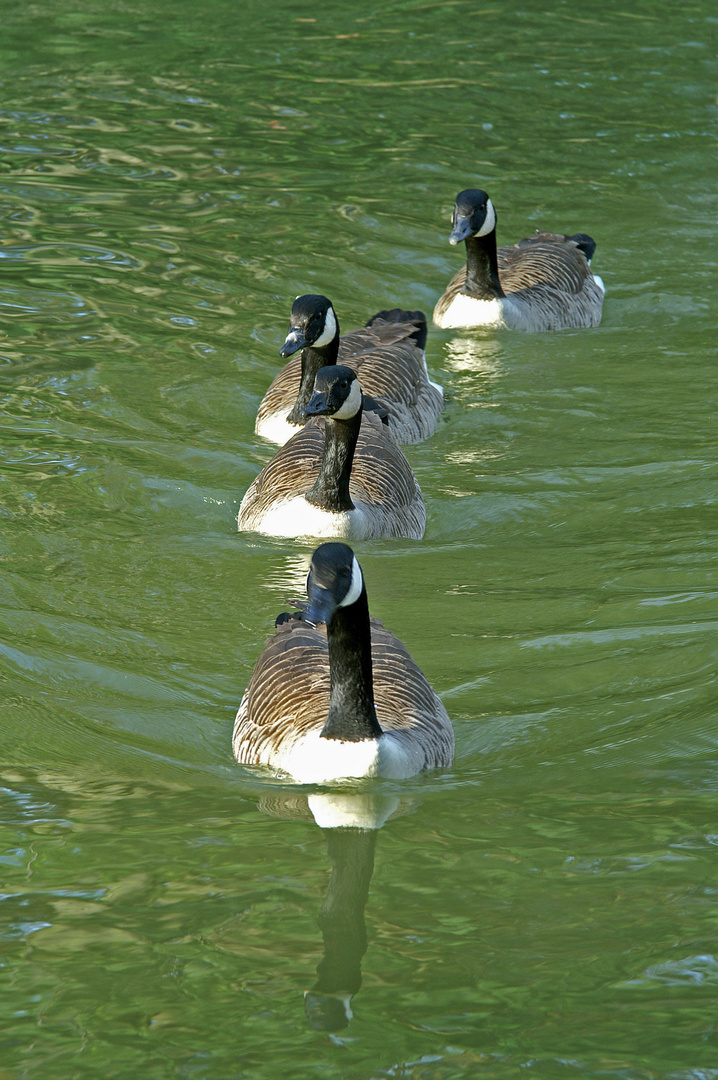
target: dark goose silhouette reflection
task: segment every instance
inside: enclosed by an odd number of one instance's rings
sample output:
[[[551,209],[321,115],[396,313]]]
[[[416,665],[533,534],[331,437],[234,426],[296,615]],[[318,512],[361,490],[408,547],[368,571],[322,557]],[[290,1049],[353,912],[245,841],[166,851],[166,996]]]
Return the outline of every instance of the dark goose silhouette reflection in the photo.
[[[309,1026],[318,1031],[335,1032],[346,1028],[353,1017],[352,1001],[362,984],[361,963],[368,945],[365,918],[365,910],[373,872],[377,834],[388,818],[411,809],[416,800],[362,793],[294,795],[274,796],[260,799],[259,808],[275,817],[313,819],[326,835],[331,872],[326,894],[319,913],[319,924],[323,939],[323,955],[317,967],[317,980],[304,996],[305,1013]]]
[[[365,909],[373,870],[377,831],[354,828],[334,828],[327,831],[328,852],[332,868],[326,896],[319,913],[319,923],[323,936],[324,954],[317,968],[317,982],[305,994],[304,1004],[308,1023],[313,1029],[332,1032],[346,1028],[353,1016],[351,1001],[362,985],[361,962],[367,948]]]

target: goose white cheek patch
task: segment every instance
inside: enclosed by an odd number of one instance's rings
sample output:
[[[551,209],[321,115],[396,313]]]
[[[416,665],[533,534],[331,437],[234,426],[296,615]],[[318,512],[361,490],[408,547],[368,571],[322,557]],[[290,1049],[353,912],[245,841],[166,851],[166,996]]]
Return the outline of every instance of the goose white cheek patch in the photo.
[[[352,383],[351,389],[349,395],[346,400],[338,410],[333,413],[334,418],[339,419],[349,419],[357,414],[362,404],[362,392],[358,380],[355,379]]]
[[[326,312],[324,328],[319,338],[314,343],[314,347],[323,347],[329,344],[334,338],[336,334],[337,326],[336,318],[332,307],[330,306]]]
[[[490,198],[487,202],[486,217],[485,222],[477,234],[479,236],[485,236],[492,232],[496,224],[496,217],[492,202],[491,202]]]
[[[352,575],[350,585],[346,595],[339,605],[341,607],[349,606],[357,601],[361,594],[363,586],[363,577],[361,569],[355,556],[352,565]]]

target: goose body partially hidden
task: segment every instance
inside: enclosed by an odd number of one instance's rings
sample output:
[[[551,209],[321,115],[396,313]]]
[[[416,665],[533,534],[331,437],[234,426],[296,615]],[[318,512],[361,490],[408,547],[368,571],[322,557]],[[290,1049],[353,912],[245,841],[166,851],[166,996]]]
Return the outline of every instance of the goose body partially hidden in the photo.
[[[378,621],[370,618],[364,576],[351,548],[342,543],[325,543],[314,552],[307,581],[308,604],[302,612],[278,617],[275,634],[265,645],[247,687],[234,724],[232,744],[235,759],[242,764],[271,766],[301,783],[329,783],[336,780],[366,777],[406,778],[421,771],[451,765],[455,738],[447,712],[403,644]]]
[[[474,327],[481,326],[529,331],[544,331],[596,326],[600,323],[605,289],[600,278],[592,273],[590,264],[596,245],[591,237],[580,233],[573,236],[540,232],[513,245],[496,248],[496,213],[487,192],[468,188],[457,195],[449,241],[453,246],[463,241],[466,245],[466,264],[452,279],[434,308],[433,321],[441,328]]]
[[[284,357],[295,356],[275,377],[260,405],[255,426],[256,434],[282,445],[307,422],[303,411],[312,395],[315,378],[319,368],[340,362],[359,373],[365,400],[365,410],[376,411],[399,443],[415,443],[433,434],[443,407],[443,389],[429,380],[425,358],[426,318],[422,312],[397,309],[379,312],[363,327],[340,337],[338,318],[329,299],[323,295],[307,294],[296,299],[292,307],[290,331],[279,353]]]
[[[242,500],[238,516],[238,529],[289,537],[308,536],[359,539],[390,537],[422,538],[427,517],[420,487],[406,458],[378,417],[363,412],[361,389],[355,372],[339,364],[320,369],[316,376],[313,395],[304,411],[310,421],[294,435],[256,477]]]

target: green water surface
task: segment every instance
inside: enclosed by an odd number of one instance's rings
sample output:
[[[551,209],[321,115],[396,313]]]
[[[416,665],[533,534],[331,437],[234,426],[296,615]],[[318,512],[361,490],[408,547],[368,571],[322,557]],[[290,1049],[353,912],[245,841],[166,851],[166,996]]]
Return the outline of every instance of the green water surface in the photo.
[[[314,1078],[427,1080],[596,1077],[620,1080],[715,1080],[718,1076],[717,377],[716,172],[717,11],[712,3],[546,3],[302,2],[41,2],[4,6],[0,44],[0,1004],[0,1080]],[[350,794],[386,823],[376,833],[322,828],[322,799],[231,763],[231,722],[253,664],[278,612],[301,592],[311,543],[236,534],[240,496],[273,450],[252,434],[257,404],[278,367],[292,299],[307,291],[328,293],[346,330],[388,305],[431,308],[463,256],[447,242],[453,196],[467,186],[485,186],[498,210],[499,243],[541,228],[593,234],[607,297],[600,328],[549,335],[431,331],[427,359],[448,400],[436,436],[407,450],[428,504],[425,540],[369,542],[358,547],[373,612],[407,643],[452,715],[458,748],[452,769],[399,784],[374,784]],[[354,1018],[326,1020],[343,981]]]

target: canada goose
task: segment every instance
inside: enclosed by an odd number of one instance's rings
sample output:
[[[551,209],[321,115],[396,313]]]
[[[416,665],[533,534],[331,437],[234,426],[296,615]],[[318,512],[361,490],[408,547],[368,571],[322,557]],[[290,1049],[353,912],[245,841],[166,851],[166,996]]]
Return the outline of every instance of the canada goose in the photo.
[[[321,367],[340,362],[359,372],[363,393],[370,398],[371,407],[383,417],[398,443],[414,443],[429,437],[435,429],[443,406],[443,389],[429,380],[424,354],[427,332],[426,317],[422,312],[397,309],[378,312],[363,328],[352,331],[340,338],[339,323],[331,301],[323,295],[307,294],[296,299],[292,307],[290,331],[280,351],[282,357],[297,355],[275,377],[259,407],[255,428],[257,434],[279,444],[286,442],[306,421],[303,410],[312,395],[315,376]]]
[[[572,236],[540,232],[511,246],[496,247],[496,213],[489,197],[484,190],[468,189],[459,193],[456,199],[449,242],[453,245],[466,241],[466,264],[452,279],[434,309],[433,320],[441,328],[485,326],[531,331],[542,331],[595,326],[600,323],[605,288],[600,278],[592,274],[589,263],[597,245],[586,233]]]
[[[402,643],[375,619],[370,619],[364,576],[351,548],[344,543],[323,543],[313,554],[307,581],[308,604],[303,611],[278,617],[275,634],[264,647],[243,697],[234,725],[232,742],[235,759],[242,764],[272,766],[301,783],[328,783],[338,779],[378,776],[400,780],[424,770],[452,764],[454,737],[447,711]]]
[[[362,394],[356,373],[345,366],[333,365],[321,368],[315,377],[314,394],[303,410],[312,420],[286,443],[253,481],[241,502],[237,528],[282,536],[311,536],[363,539],[393,536],[421,539],[425,530],[426,513],[422,495],[409,462],[381,422],[370,413],[363,415]]]

